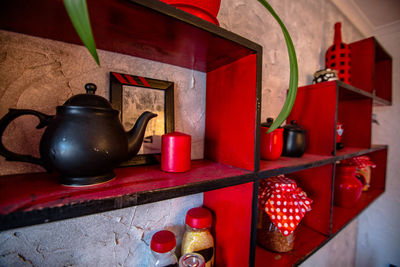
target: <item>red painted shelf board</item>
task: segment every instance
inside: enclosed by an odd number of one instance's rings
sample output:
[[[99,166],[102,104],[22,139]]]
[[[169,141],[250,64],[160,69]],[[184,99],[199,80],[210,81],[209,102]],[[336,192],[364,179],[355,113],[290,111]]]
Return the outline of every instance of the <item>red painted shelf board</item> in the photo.
[[[289,252],[283,253],[279,253],[270,251],[263,248],[259,246],[256,247],[255,267],[270,266],[292,266],[298,263],[303,260],[310,255],[327,241],[328,237],[301,224],[300,224],[296,231],[295,245],[293,250]]]
[[[169,173],[160,171],[160,165],[129,167],[131,168],[120,168],[115,170],[117,177],[108,182],[98,185],[79,187],[70,187],[59,184],[58,177],[55,175],[44,173],[27,174],[4,176],[0,177],[0,214],[4,215],[17,211],[31,211],[37,209],[58,207],[95,200],[100,200],[110,198],[116,198],[127,195],[131,195],[154,191],[179,187],[199,186],[203,183],[208,183],[222,179],[249,174],[251,172],[236,168],[205,160],[192,161],[192,167],[190,171],[183,173]]]
[[[362,155],[369,153],[375,152],[388,149],[387,148],[387,145],[371,145],[371,148],[368,149],[359,147],[344,147],[343,149],[339,150],[336,151],[336,157],[339,158],[338,160],[346,159],[349,158]]]
[[[362,195],[356,206],[353,208],[344,208],[333,205],[332,232],[334,234],[343,228],[352,220],[356,217],[378,198],[380,196],[385,192],[381,189],[371,189],[371,188],[367,191],[362,193]]]
[[[261,50],[260,46],[244,38],[188,13],[156,0],[88,0],[88,7],[94,36],[98,49],[106,50],[198,70],[205,72],[214,69]],[[0,1],[0,28],[6,30],[80,45],[82,44],[78,36],[75,32],[69,19],[61,0],[15,0],[11,1]]]
[[[244,169],[253,170],[257,168],[255,162],[255,136],[256,130],[257,102],[257,55],[251,55],[207,73],[206,109],[205,152],[205,158]],[[233,130],[231,125],[240,125],[237,129]]]
[[[215,216],[213,231],[216,242],[215,252],[216,258],[215,266],[222,266],[239,267],[248,266],[249,262],[251,225],[252,211],[250,207],[252,206],[253,188],[253,182],[206,192],[204,194],[204,205],[212,210]]]
[[[331,163],[333,162],[333,158],[328,156],[309,154],[305,153],[302,157],[281,157],[277,160],[272,161],[262,160],[260,162],[260,172],[268,171],[272,171],[282,173],[282,174],[290,172],[297,171],[301,169],[309,168]]]

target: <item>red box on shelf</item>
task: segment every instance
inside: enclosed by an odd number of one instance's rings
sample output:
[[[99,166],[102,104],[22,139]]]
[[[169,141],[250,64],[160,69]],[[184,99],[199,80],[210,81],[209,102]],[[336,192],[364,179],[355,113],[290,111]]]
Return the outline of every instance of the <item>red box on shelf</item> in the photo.
[[[351,54],[352,58],[351,63],[352,80],[351,85],[371,93],[376,96],[390,102],[392,101],[392,58],[373,36],[350,44]]]

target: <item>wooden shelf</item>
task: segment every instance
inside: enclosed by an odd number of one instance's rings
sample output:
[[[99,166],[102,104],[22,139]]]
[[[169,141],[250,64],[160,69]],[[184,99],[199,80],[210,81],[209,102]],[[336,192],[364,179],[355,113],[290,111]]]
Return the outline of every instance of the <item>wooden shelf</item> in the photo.
[[[167,173],[160,170],[160,165],[131,167],[115,169],[116,177],[112,180],[103,184],[80,187],[63,186],[59,182],[60,177],[53,174],[41,173],[4,176],[0,177],[0,220],[1,230],[52,221],[85,215],[163,200],[244,183],[252,180],[252,172],[205,160],[192,161],[192,167],[190,171],[183,173]]]

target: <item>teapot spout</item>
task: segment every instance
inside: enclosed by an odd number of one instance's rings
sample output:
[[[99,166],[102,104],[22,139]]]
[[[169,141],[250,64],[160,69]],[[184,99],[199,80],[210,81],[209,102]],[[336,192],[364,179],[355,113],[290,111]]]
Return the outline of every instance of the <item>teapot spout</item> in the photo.
[[[143,141],[145,132],[147,125],[150,120],[151,119],[157,116],[157,114],[152,113],[148,111],[144,111],[138,119],[132,129],[128,131],[127,135],[128,137],[128,159],[129,159],[136,155],[140,149],[141,146]]]

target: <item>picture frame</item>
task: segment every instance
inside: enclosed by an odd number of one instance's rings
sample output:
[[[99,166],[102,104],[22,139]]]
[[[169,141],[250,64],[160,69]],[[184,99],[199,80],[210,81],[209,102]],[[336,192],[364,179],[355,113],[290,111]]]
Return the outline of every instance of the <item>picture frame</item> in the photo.
[[[120,120],[126,131],[130,130],[136,122],[137,118],[145,111],[149,111],[157,114],[158,116],[150,120],[147,126],[142,146],[138,154],[132,158],[122,163],[121,167],[140,165],[156,164],[160,162],[161,150],[161,135],[174,131],[174,83],[172,82],[128,74],[114,72],[110,72],[110,90],[109,94],[112,107],[120,112]]]

